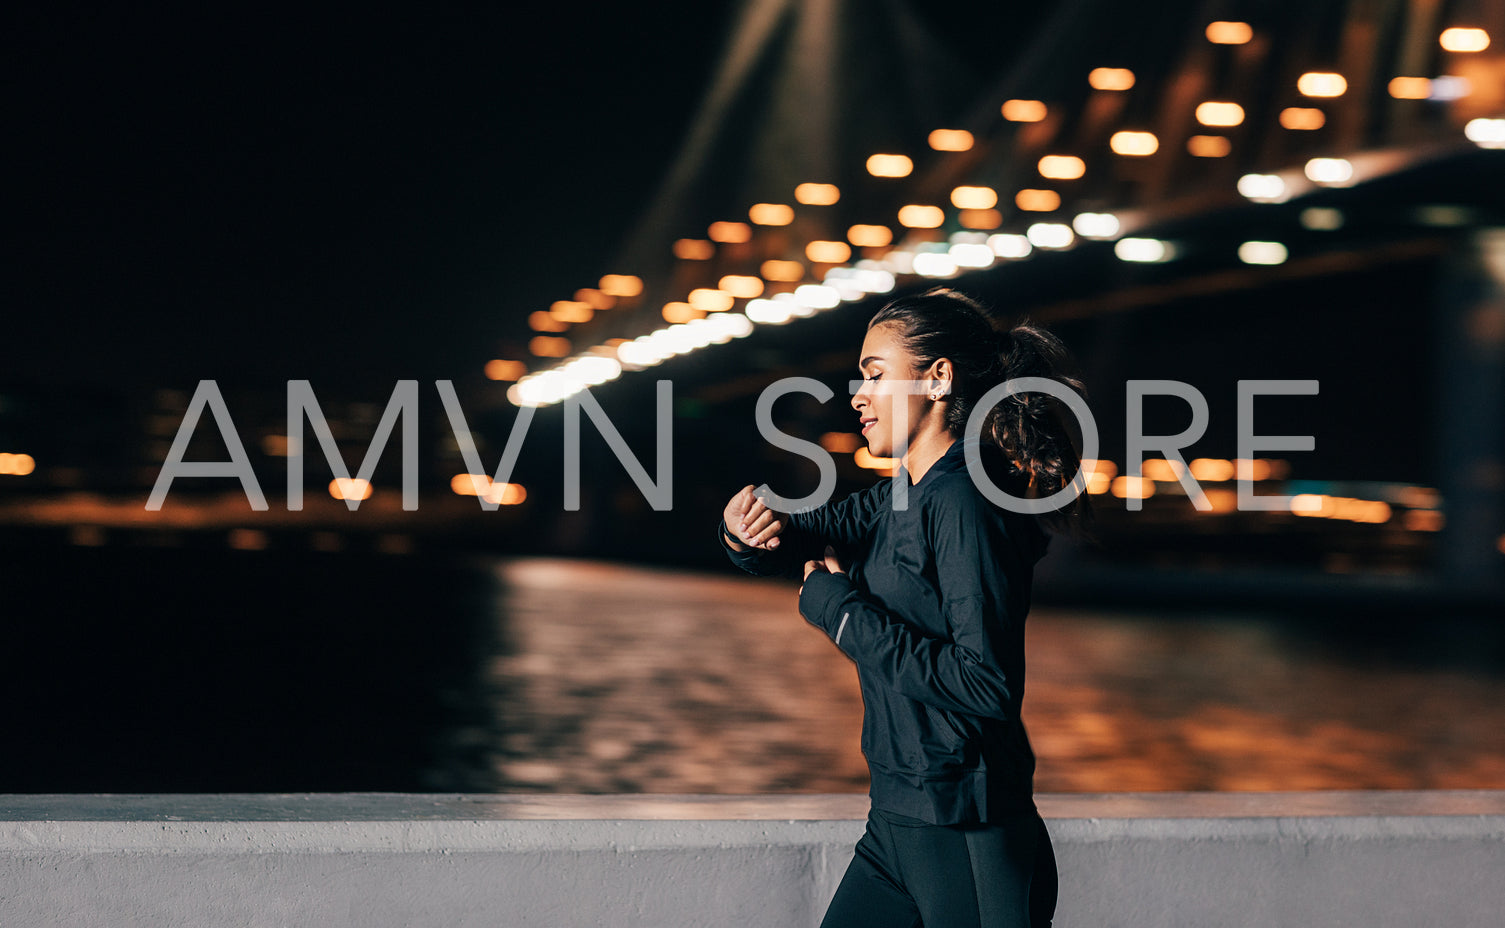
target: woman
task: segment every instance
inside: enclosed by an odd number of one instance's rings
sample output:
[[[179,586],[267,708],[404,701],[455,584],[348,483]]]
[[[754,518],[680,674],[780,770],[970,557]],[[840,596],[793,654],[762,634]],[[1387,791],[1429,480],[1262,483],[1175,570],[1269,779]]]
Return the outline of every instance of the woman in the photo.
[[[993,504],[975,484],[965,458],[969,440],[994,486],[1018,498],[1042,498],[1070,485],[1081,463],[1057,401],[1043,393],[1014,394],[998,403],[969,437],[968,423],[979,398],[1010,377],[1051,377],[1081,394],[1082,383],[1061,371],[1068,354],[1054,335],[1025,324],[1000,335],[975,301],[952,291],[940,289],[890,302],[870,320],[858,363],[865,382],[852,400],[872,455],[899,458],[898,475],[841,500],[798,513],[774,512],[747,486],[729,501],[717,535],[733,561],[754,575],[802,574],[799,610],[856,663],[865,710],[861,744],[870,769],[871,806],[865,833],[826,913],[822,928],[926,925],[936,928],[1049,925],[1056,902],[1056,867],[1048,834],[1032,798],[1034,755],[1019,714],[1024,691],[1023,634],[1034,566],[1050,540],[1041,523],[1072,530],[1088,514],[1085,495],[1041,518]]]

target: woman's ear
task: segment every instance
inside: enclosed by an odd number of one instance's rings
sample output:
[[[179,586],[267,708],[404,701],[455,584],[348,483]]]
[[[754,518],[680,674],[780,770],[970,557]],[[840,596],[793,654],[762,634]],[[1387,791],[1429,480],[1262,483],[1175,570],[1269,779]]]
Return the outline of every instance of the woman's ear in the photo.
[[[954,367],[949,359],[941,358],[932,363],[929,379],[935,380],[946,381],[948,389],[953,385],[955,373]]]

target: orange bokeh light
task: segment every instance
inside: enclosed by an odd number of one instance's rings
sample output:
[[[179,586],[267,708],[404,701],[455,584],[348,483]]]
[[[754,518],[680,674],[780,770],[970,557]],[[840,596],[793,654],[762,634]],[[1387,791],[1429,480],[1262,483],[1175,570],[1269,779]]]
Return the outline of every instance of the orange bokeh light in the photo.
[[[802,183],[796,187],[795,196],[797,202],[806,205],[831,205],[838,202],[840,195],[839,188],[833,184],[817,183]]]

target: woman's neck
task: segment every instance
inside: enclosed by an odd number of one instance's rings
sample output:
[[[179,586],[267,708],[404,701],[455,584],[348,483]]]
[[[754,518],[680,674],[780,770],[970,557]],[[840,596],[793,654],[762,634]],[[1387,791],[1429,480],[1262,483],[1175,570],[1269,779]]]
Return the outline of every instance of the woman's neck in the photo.
[[[911,485],[918,483],[933,464],[945,455],[956,439],[947,429],[933,432],[928,432],[917,436],[907,449],[901,460],[904,467],[909,474]]]

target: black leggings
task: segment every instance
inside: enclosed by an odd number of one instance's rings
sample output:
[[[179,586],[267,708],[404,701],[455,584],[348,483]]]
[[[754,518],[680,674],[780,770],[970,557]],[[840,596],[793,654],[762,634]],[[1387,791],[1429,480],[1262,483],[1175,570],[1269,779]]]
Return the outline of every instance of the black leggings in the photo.
[[[1044,821],[1034,810],[989,823],[942,826],[872,809],[862,838],[821,924],[828,928],[1048,928],[1054,915],[1057,892],[1057,872],[1052,846]]]

